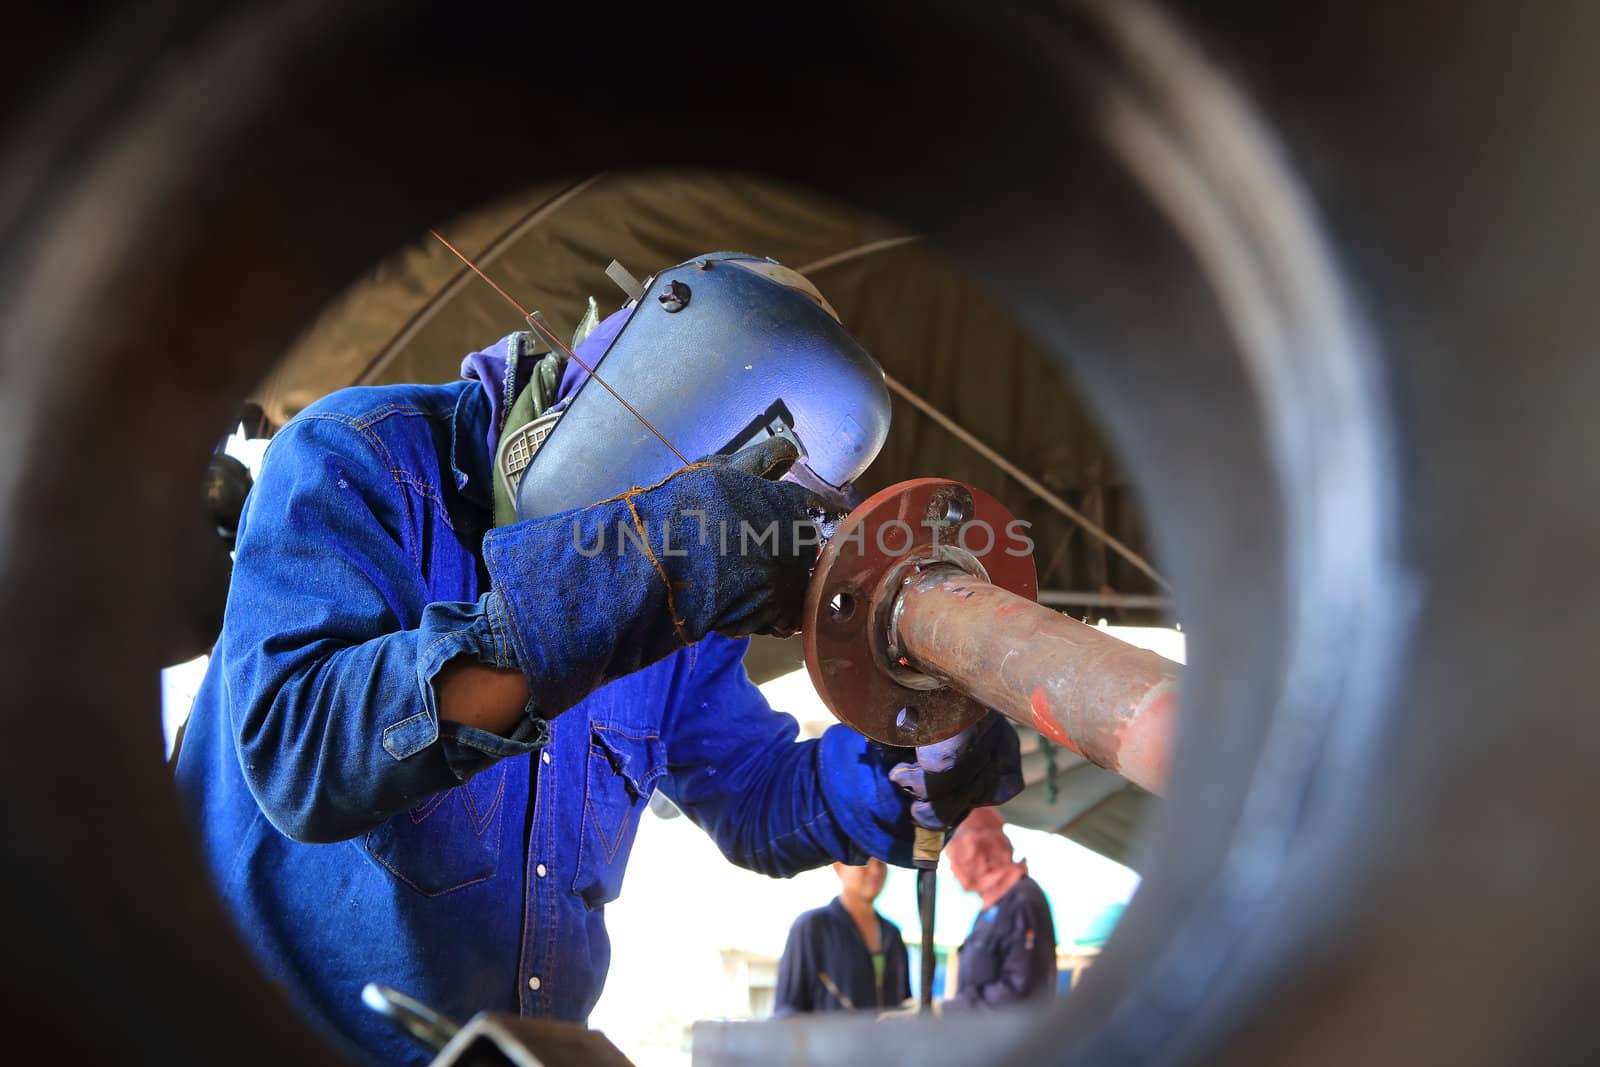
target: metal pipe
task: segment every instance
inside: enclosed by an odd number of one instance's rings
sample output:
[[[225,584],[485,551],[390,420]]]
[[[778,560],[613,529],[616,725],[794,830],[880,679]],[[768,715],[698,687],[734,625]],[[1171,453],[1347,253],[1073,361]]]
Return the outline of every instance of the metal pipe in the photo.
[[[940,680],[1100,766],[1113,770],[1153,793],[1164,792],[1175,729],[1179,665],[952,567],[929,568],[904,585],[893,611],[893,643],[913,667]]]

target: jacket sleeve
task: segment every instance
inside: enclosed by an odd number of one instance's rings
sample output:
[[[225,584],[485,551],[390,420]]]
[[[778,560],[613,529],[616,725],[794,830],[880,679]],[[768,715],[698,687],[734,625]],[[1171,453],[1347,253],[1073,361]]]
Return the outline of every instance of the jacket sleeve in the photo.
[[[859,864],[869,855],[909,866],[913,832],[907,799],[887,779],[888,767],[905,759],[904,750],[884,749],[842,726],[830,727],[819,740],[797,741],[798,727],[792,716],[775,712],[745,672],[741,658],[748,643],[714,636],[695,644],[687,673],[677,681],[664,727],[668,767],[662,790],[714,839],[730,862],[768,875],[784,877],[836,860]]]
[[[298,841],[328,842],[355,837],[432,794],[459,784],[502,757],[528,751],[544,739],[538,724],[529,719],[509,738],[440,720],[435,678],[445,662],[462,653],[499,667],[515,667],[497,594],[490,592],[475,603],[429,603],[405,509],[418,498],[398,486],[373,439],[353,420],[327,413],[300,416],[276,436],[242,518],[225,621],[214,655],[221,657],[234,742],[246,780],[263,813],[281,832]]]
[[[813,1012],[815,1008],[812,997],[816,968],[806,922],[803,915],[791,927],[785,948],[779,962],[775,994],[774,1015],[778,1017]]]

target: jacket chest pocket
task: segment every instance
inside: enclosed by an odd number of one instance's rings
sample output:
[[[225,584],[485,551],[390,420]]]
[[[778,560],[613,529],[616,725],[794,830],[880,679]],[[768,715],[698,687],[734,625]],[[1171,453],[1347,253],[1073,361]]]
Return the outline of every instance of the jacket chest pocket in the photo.
[[[507,788],[508,761],[502,761],[459,787],[434,795],[413,809],[392,818],[367,834],[363,844],[370,858],[412,889],[431,898],[493,878],[498,865]]]
[[[1003,947],[999,930],[993,920],[980,921],[958,951],[960,984],[963,988],[990,983],[998,979],[1001,971],[1000,962]]]
[[[641,818],[656,781],[666,772],[665,750],[658,734],[643,727],[612,726],[592,722],[587,760],[583,820],[573,889],[593,911],[618,897],[626,861]]]

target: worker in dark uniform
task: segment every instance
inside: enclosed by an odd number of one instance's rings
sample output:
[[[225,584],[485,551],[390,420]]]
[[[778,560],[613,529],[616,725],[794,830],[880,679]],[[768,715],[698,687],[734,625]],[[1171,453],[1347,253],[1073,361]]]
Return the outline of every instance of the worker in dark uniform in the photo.
[[[1038,884],[1028,876],[1026,863],[1013,859],[1012,846],[1003,829],[1003,819],[990,807],[973,810],[949,842],[946,851],[952,872],[965,890],[979,894],[984,907],[959,953],[956,992],[949,1007],[995,1006],[1053,994],[1056,987],[1056,937],[1048,901]]]
[[[907,951],[898,927],[875,911],[874,903],[882,890],[888,868],[875,858],[863,865],[851,866],[836,862],[832,865],[841,882],[841,893],[827,906],[804,913],[794,922],[778,969],[775,1014],[779,1016],[815,1012],[894,1008],[910,997]]]

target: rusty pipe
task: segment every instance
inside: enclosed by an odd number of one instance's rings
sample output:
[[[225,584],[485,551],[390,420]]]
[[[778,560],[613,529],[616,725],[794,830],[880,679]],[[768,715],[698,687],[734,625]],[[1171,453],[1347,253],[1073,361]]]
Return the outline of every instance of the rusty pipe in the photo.
[[[966,694],[1102,767],[1118,772],[1139,786],[1158,794],[1166,787],[1175,728],[1179,665],[998,587],[953,566],[935,566],[923,571],[903,584],[891,614],[892,644],[912,667]]]

